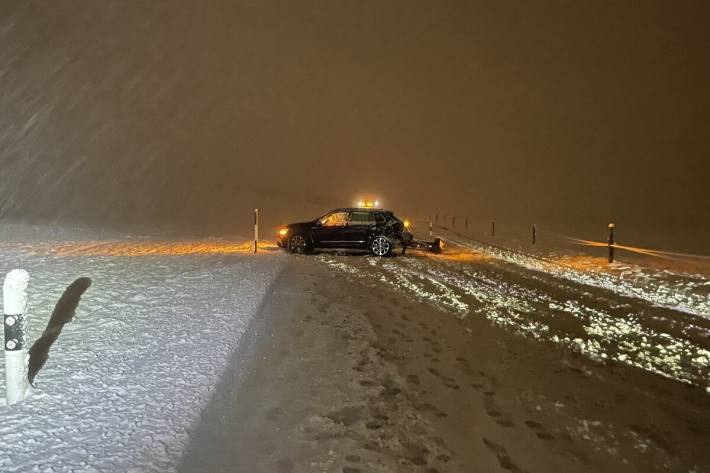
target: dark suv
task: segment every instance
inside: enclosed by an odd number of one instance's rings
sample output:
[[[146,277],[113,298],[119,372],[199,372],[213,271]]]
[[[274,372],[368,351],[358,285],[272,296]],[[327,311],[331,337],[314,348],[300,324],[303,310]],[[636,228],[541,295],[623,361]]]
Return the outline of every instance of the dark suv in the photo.
[[[413,239],[404,222],[400,220],[390,211],[378,209],[362,208],[341,208],[332,211],[313,221],[291,224],[279,229],[277,243],[280,247],[289,249],[292,253],[305,253],[318,248],[341,249],[353,249],[368,250],[375,256],[389,256],[396,247],[406,248]]]

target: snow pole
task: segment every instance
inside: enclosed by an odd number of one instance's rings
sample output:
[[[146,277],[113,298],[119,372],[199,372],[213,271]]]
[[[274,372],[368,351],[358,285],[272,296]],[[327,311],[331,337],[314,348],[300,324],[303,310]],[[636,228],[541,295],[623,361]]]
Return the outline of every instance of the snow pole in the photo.
[[[609,231],[608,246],[608,262],[613,264],[614,260],[614,251],[615,237],[614,233],[615,225],[614,223],[609,223],[608,226]]]
[[[465,231],[468,232],[469,221],[468,218],[465,218]]]
[[[492,222],[491,232],[491,236],[495,236],[495,221]]]
[[[432,223],[430,220],[428,228],[429,232],[429,237],[432,237],[433,233],[432,227]]]
[[[4,323],[4,337],[6,384],[6,404],[11,405],[23,400],[26,396],[29,386],[27,378],[27,351],[25,345],[25,333],[26,325],[25,312],[27,304],[27,288],[30,276],[26,270],[16,269],[9,272],[6,276],[3,287]]]
[[[255,208],[254,211],[254,253],[257,253],[258,249],[258,208]]]
[[[536,226],[534,223],[532,226],[532,244],[535,245],[536,243]]]
[[[439,213],[435,214],[435,223],[439,224],[438,223],[438,214]]]
[[[456,225],[456,217],[454,216],[452,216],[452,227],[455,227]]]

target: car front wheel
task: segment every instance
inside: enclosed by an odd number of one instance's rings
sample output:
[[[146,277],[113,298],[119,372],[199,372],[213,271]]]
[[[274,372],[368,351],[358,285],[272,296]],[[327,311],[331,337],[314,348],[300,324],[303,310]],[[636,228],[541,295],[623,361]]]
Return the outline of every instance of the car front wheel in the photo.
[[[306,253],[308,250],[308,243],[305,237],[302,235],[297,234],[292,236],[289,240],[288,247],[291,253],[302,254]]]
[[[382,257],[390,255],[392,251],[392,243],[387,237],[383,236],[377,236],[371,241],[370,246],[370,250],[373,255]]]

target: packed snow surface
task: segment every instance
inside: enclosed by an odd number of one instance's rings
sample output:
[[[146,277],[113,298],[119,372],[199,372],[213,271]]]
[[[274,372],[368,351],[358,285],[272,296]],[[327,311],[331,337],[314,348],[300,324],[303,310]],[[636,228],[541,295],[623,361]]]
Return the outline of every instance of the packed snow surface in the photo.
[[[53,242],[39,243],[0,243],[0,264],[3,274],[16,267],[29,271],[28,339],[30,343],[40,335],[59,296],[74,279],[84,276],[93,279],[92,287],[84,294],[74,321],[66,326],[50,352],[50,358],[37,377],[34,393],[22,403],[0,408],[0,437],[4,445],[0,459],[0,469],[3,473],[33,471],[123,471],[160,472],[173,471],[188,441],[188,429],[197,419],[246,328],[256,312],[269,285],[287,259],[274,251],[252,255],[247,246],[227,241],[167,242]],[[0,379],[4,379],[4,364],[0,362]]]

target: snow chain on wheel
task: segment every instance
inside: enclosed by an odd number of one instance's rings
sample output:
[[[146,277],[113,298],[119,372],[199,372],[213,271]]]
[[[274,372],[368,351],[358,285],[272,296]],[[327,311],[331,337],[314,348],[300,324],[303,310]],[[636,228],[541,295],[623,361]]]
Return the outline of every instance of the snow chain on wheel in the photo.
[[[370,249],[373,255],[382,257],[390,254],[392,247],[390,241],[386,237],[382,236],[378,236],[373,239],[370,245]]]

